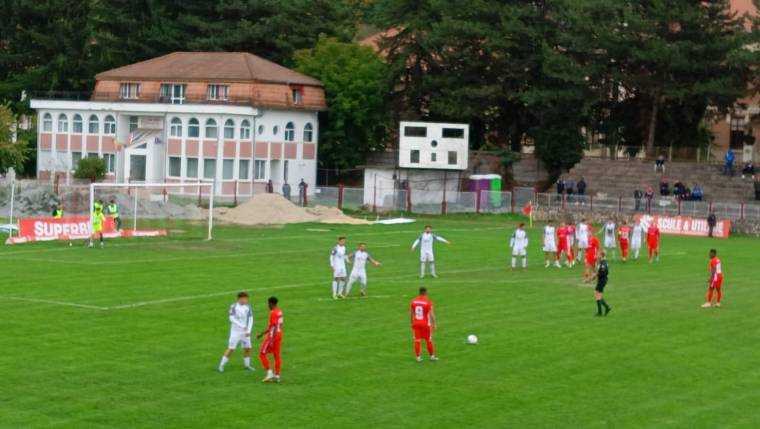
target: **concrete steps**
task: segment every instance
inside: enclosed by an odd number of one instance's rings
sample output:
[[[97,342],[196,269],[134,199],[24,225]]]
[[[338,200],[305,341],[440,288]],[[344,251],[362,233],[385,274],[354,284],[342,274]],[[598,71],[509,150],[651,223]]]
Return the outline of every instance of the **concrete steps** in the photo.
[[[753,199],[754,193],[751,180],[743,180],[739,173],[732,177],[722,176],[719,165],[684,162],[670,162],[665,164],[665,173],[654,172],[654,162],[635,160],[613,160],[593,158],[585,158],[567,173],[562,175],[563,180],[571,179],[576,182],[583,176],[587,184],[587,195],[605,194],[609,196],[632,197],[635,189],[645,190],[650,185],[659,196],[659,183],[663,177],[668,182],[671,188],[675,182],[680,181],[692,189],[697,182],[704,189],[705,200],[724,201],[745,201]]]

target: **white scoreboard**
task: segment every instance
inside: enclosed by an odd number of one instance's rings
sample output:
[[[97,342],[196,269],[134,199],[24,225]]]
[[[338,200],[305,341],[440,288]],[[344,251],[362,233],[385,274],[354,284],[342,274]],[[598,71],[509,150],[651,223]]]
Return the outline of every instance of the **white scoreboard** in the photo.
[[[400,122],[399,135],[399,167],[406,168],[457,170],[464,170],[468,168],[469,140],[469,124],[415,122]]]

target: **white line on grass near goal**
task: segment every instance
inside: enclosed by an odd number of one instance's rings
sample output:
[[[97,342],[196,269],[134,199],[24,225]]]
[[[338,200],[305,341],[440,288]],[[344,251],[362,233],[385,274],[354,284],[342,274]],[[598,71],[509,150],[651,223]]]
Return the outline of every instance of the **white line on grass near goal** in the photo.
[[[80,304],[76,303],[53,300],[40,299],[34,298],[17,297],[11,296],[0,296],[0,299],[28,302],[37,303],[41,303],[73,307],[106,311],[110,309],[109,307],[105,307],[85,304]]]

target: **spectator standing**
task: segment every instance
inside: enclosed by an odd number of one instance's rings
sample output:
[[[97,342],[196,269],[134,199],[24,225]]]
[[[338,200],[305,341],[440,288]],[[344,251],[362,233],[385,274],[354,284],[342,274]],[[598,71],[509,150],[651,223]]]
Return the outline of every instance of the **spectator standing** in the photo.
[[[647,212],[651,209],[652,202],[654,197],[654,191],[652,187],[651,186],[647,186],[647,188],[644,194],[644,196],[646,200]]]
[[[755,200],[760,201],[760,176],[756,176],[754,183],[755,199]]]
[[[733,165],[735,160],[735,156],[732,149],[729,148],[726,153],[724,159],[724,167],[723,174],[733,176]]]
[[[583,177],[581,177],[577,184],[577,193],[580,197],[581,196],[585,195],[587,185]]]
[[[695,183],[694,187],[692,190],[692,199],[695,201],[702,201],[704,196],[702,187],[697,183]]]
[[[712,212],[708,215],[707,219],[708,229],[708,237],[713,237],[713,232],[717,222],[715,214]]]
[[[266,192],[269,193],[273,193],[274,191],[273,187],[273,183],[271,179],[269,179],[266,185]]]
[[[564,180],[560,178],[557,182],[556,185],[556,190],[557,194],[563,194],[565,189],[565,184]]]
[[[754,165],[752,161],[748,161],[750,162],[747,162],[742,170],[742,179],[746,178],[745,177],[745,176],[753,180],[755,172],[755,168]]]
[[[663,178],[660,183],[660,195],[663,196],[668,196],[670,193],[669,184],[666,179]]]
[[[665,157],[661,153],[655,161],[654,172],[657,173],[659,169],[659,171],[664,174],[665,172]]]
[[[635,207],[635,211],[640,211],[641,209],[641,201],[644,194],[641,190],[637,188],[634,192]]]
[[[303,177],[298,184],[299,192],[299,204],[303,206],[307,205],[306,204],[306,199],[307,185],[304,180]]]
[[[282,184],[282,194],[286,199],[290,200],[291,198],[291,187],[287,182],[284,182],[283,186]]]

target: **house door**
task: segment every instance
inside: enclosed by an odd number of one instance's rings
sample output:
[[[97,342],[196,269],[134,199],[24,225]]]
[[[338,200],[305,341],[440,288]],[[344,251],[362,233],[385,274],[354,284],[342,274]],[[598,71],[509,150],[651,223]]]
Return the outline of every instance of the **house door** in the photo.
[[[137,181],[144,182],[146,179],[147,157],[146,155],[137,154],[133,154],[129,156],[129,175],[130,181]]]

